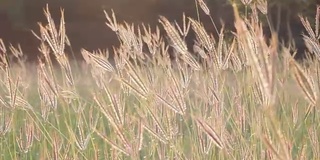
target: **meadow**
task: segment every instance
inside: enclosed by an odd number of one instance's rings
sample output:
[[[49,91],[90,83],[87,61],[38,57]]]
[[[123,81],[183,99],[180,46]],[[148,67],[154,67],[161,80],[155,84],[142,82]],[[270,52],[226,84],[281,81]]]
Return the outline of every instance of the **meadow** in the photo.
[[[267,1],[252,2],[243,0],[243,5],[246,5],[246,14],[240,14],[234,3],[235,23],[236,31],[227,37],[224,28],[217,28],[213,20],[212,25],[216,33],[207,32],[199,19],[188,17],[182,14],[182,25],[163,16],[159,16],[159,25],[155,29],[143,24],[136,25],[118,21],[113,11],[105,11],[106,25],[116,33],[121,45],[107,50],[80,50],[84,61],[74,61],[66,54],[65,49],[70,43],[66,33],[63,9],[59,23],[53,20],[48,7],[43,11],[47,19],[47,24],[39,24],[39,31],[34,31],[34,36],[42,42],[39,48],[39,59],[36,65],[25,63],[22,48],[6,45],[0,40],[0,110],[0,159],[191,159],[320,159],[320,133],[319,100],[320,74],[320,50],[319,35],[320,7],[317,8],[316,20],[314,25],[302,16],[300,21],[305,27],[308,34],[303,35],[307,48],[306,54],[311,55],[299,63],[294,57],[294,46],[283,45],[278,40],[277,33],[273,32],[272,36],[269,40],[264,36],[260,19],[267,15]],[[198,11],[202,12],[212,19],[210,11],[203,0],[197,0]],[[194,44],[191,51],[185,41],[186,36],[191,33],[195,35]]]

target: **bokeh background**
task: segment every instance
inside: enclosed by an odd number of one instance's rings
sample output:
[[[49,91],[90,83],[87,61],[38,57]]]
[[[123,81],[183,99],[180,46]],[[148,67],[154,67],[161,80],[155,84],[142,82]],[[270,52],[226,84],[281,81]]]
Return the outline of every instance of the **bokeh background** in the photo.
[[[20,44],[29,61],[35,60],[39,53],[37,49],[39,42],[32,34],[29,30],[33,30],[38,34],[38,22],[46,22],[43,12],[43,9],[47,3],[52,14],[57,23],[60,17],[60,8],[65,8],[65,14],[67,34],[71,42],[73,50],[77,58],[80,58],[79,49],[84,48],[90,50],[110,48],[119,44],[115,34],[105,24],[105,17],[103,10],[110,12],[112,8],[115,12],[119,22],[125,21],[138,24],[142,23],[146,23],[152,26],[158,25],[158,16],[163,15],[167,17],[171,20],[181,21],[183,11],[188,16],[196,17],[195,0],[0,0],[0,37],[8,44],[12,43],[14,45]],[[301,35],[304,30],[298,18],[298,14],[302,14],[309,17],[313,22],[316,6],[320,0],[269,0],[269,15],[274,23],[276,23],[280,13],[281,22],[279,30],[280,39],[288,40],[288,31],[286,23],[291,27],[292,34],[299,50],[299,55],[302,56],[304,47]],[[220,21],[224,21],[227,30],[233,31],[233,15],[232,8],[229,0],[206,0],[207,3],[211,10],[211,14],[219,27]],[[208,17],[202,14],[201,19],[208,30],[214,32],[213,27]],[[192,44],[192,35],[187,41]],[[232,0],[240,4],[241,0]],[[266,28],[266,35],[269,35],[268,31]]]

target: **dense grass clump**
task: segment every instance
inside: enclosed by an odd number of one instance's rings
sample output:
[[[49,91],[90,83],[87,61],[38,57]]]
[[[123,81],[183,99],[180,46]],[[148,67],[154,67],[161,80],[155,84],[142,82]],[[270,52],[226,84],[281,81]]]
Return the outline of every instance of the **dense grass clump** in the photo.
[[[70,45],[65,31],[63,11],[60,23],[56,26],[47,7],[45,13],[48,23],[44,25],[40,24],[40,33],[34,35],[42,42],[39,48],[40,54],[38,63],[35,68],[24,63],[21,49],[11,46],[7,47],[0,43],[1,59],[0,82],[0,159],[317,159],[320,155],[319,141],[320,131],[319,102],[320,70],[319,17],[320,11],[318,7],[315,29],[311,27],[309,21],[301,17],[302,22],[310,35],[303,35],[309,52],[314,58],[308,59],[307,63],[298,63],[290,53],[293,49],[279,45],[276,32],[269,41],[264,37],[259,18],[260,11],[265,16],[267,4],[260,1],[257,5],[253,3],[247,15],[241,18],[234,4],[236,32],[230,37],[225,37],[224,28],[217,28],[212,20],[212,25],[219,36],[218,40],[205,30],[201,22],[191,17],[183,16],[183,24],[174,23],[163,16],[159,16],[159,27],[154,29],[144,25],[137,26],[126,23],[118,23],[115,15],[106,12],[106,23],[117,35],[121,43],[120,48],[113,48],[114,56],[109,58],[109,51],[98,50],[96,51],[80,50],[85,62],[72,62],[65,53],[65,45]],[[185,38],[190,32],[194,32],[196,37],[192,52],[188,49]],[[202,0],[198,0],[199,8],[210,17],[210,11]],[[10,60],[15,58],[15,64]]]

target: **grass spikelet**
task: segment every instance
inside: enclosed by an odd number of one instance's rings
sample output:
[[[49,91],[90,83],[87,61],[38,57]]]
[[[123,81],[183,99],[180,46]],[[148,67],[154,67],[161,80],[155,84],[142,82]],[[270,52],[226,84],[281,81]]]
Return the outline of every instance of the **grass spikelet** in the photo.
[[[198,3],[200,7],[207,16],[209,16],[212,23],[214,27],[217,34],[219,33],[215,23],[214,22],[212,16],[210,14],[210,10],[204,1],[205,0],[197,0]]]
[[[182,60],[192,67],[192,69],[197,70],[201,70],[201,66],[200,65],[196,60],[191,54],[187,54],[189,55],[183,56],[181,58]]]
[[[299,17],[301,22],[302,22],[303,25],[310,37],[310,38],[315,39],[317,39],[316,35],[311,26],[309,21],[305,18],[304,18],[300,15]]]
[[[167,139],[168,136],[166,135],[168,135],[162,125],[159,121],[159,119],[158,121],[155,115],[151,110],[149,107],[146,107],[147,110],[155,124],[157,129],[159,130],[165,139]]]
[[[120,104],[119,99],[116,95],[112,96],[110,91],[105,85],[103,86],[105,93],[106,93],[108,98],[111,103],[111,105],[113,112],[114,117],[115,115],[115,119],[117,123],[117,124],[123,126],[125,122],[124,119],[124,113],[125,109],[124,107],[126,106],[123,106],[121,107],[122,104]]]
[[[30,150],[33,144],[34,136],[34,127],[33,122],[29,123],[26,122],[24,126],[20,129],[19,135],[20,136],[16,138],[16,141],[21,152],[26,153]]]
[[[270,138],[266,138],[270,136],[264,136],[262,140],[263,140],[263,141],[267,147],[269,152],[271,151],[271,153],[268,153],[271,155],[268,157],[272,157],[272,155],[274,155],[280,159],[283,159],[281,157],[274,146],[273,145],[269,139]]]
[[[320,59],[320,44],[318,40],[316,39],[314,39],[304,35],[303,37],[304,43],[305,41],[306,46],[310,52],[314,54],[319,61]]]
[[[1,55],[5,54],[6,53],[7,53],[6,47],[2,39],[0,37],[0,47]]]
[[[106,11],[104,11],[105,17],[106,17],[108,22],[106,22],[106,25],[111,29],[113,30],[111,31],[118,32],[119,29],[118,24],[116,19],[115,14],[113,10],[111,10],[112,12],[111,18],[109,15]]]
[[[186,43],[182,40],[178,32],[175,28],[168,20],[168,19],[163,16],[160,16],[159,22],[161,23],[168,35],[171,41],[173,47],[181,54],[187,54],[188,50]]]
[[[41,30],[41,35],[44,35],[44,40],[48,43],[56,57],[58,58],[59,56],[64,55],[64,52],[66,40],[66,34],[64,24],[65,24],[64,19],[64,12],[65,11],[61,10],[61,17],[60,21],[59,32],[56,28],[56,27],[55,23],[50,13],[48,5],[46,6],[46,10],[44,10],[45,15],[47,19],[48,25],[44,27],[40,26]]]
[[[120,146],[119,146],[111,141],[111,140],[108,139],[107,136],[104,135],[97,131],[96,132],[98,135],[99,136],[105,141],[109,144],[115,149],[119,151],[128,156],[130,155],[128,151],[125,150],[127,149],[125,149]]]
[[[258,0],[257,7],[263,15],[267,15],[268,13],[268,1],[266,0]]]
[[[222,68],[227,68],[227,66],[231,57],[234,52],[235,44],[236,42],[234,38],[233,40],[229,50],[228,51],[228,52],[224,59],[222,64]],[[237,63],[237,61],[235,61],[236,63]],[[238,64],[236,64],[234,64],[236,65]]]
[[[303,92],[305,96],[309,103],[315,106],[316,106],[317,98],[317,94],[315,90],[314,84],[311,80],[310,77],[295,60],[292,60],[290,63],[290,65],[293,70],[294,77],[300,88]]]
[[[152,136],[160,141],[165,144],[167,144],[168,143],[166,139],[162,137],[160,136],[162,135],[159,135],[154,131],[145,125],[143,126],[145,130],[149,132]]]
[[[197,21],[189,17],[190,18],[188,18],[191,23],[192,28],[194,31],[196,35],[200,45],[204,46],[206,50],[210,53],[214,52],[214,39],[211,37],[209,35],[206,31],[204,27]]]
[[[217,147],[220,149],[223,149],[224,147],[223,143],[222,142],[222,141],[218,135],[210,125],[209,125],[205,122],[199,119],[196,119],[196,121],[201,129],[203,129],[203,130]]]
[[[39,86],[38,91],[40,98],[41,102],[44,106],[48,106],[54,109],[57,108],[57,94],[58,92],[56,84],[53,80],[53,78],[46,73],[46,71],[45,67],[43,63],[40,63],[40,64],[37,70],[38,70],[38,84]]]
[[[161,23],[168,35],[173,47],[181,56],[182,60],[183,60],[192,67],[196,70],[200,70],[200,68],[201,68],[199,64],[192,56],[189,52],[186,44],[185,41],[183,41],[178,32],[175,28],[164,16],[160,16],[159,22]]]
[[[79,50],[85,61],[70,61],[64,49],[65,45],[69,46],[72,52],[71,44],[66,34],[63,9],[59,25],[54,23],[47,5],[44,10],[47,21],[45,25],[39,24],[40,35],[33,34],[40,41],[38,61],[33,64],[26,61],[22,46],[14,47],[0,38],[0,159],[159,159],[215,159],[219,160],[230,159],[316,159],[320,156],[318,102],[320,83],[320,64],[319,25],[320,7],[317,8],[316,25],[314,30],[306,19],[302,20],[309,33],[303,35],[309,54],[305,61],[295,61],[290,53],[293,49],[278,42],[278,33],[270,24],[271,37],[267,40],[258,11],[259,3],[265,2],[260,10],[263,14],[267,14],[266,0],[242,0],[243,6],[238,7],[233,2],[236,32],[231,32],[222,24],[216,35],[206,30],[200,18],[194,19],[183,14],[181,23],[177,20],[171,22],[163,16],[156,19],[160,23],[154,28],[150,25],[124,22],[118,23],[114,12],[106,14],[106,27],[114,31],[119,40],[119,44],[106,49]],[[214,23],[205,0],[194,0],[196,4],[201,6],[205,13]],[[189,51],[187,44],[193,41],[193,51]],[[267,15],[262,15],[270,25]],[[247,10],[245,16],[240,12]],[[146,13],[143,9],[139,14]]]
[[[138,70],[139,67],[136,67],[132,65],[130,61],[125,60],[127,65],[125,66],[128,66],[124,69],[129,75],[129,79],[127,80],[126,78],[117,76],[119,77],[115,78],[122,84],[127,87],[131,89],[138,94],[141,98],[146,99],[148,95],[150,92],[149,86],[142,77]]]
[[[251,0],[242,0],[240,1],[244,4],[243,5],[247,6],[248,5],[253,1]]]
[[[189,31],[190,27],[190,22],[188,22],[190,21],[186,22],[186,17],[184,12],[183,14],[183,18],[182,16],[183,24],[182,28],[180,27],[176,21],[175,20],[175,24],[178,30],[183,37],[185,39]]]
[[[116,134],[117,139],[119,139],[122,143],[125,148],[125,153],[129,155],[130,154],[132,153],[132,148],[124,134],[123,130],[123,126],[122,125],[117,123],[118,121],[114,117],[106,106],[105,102],[104,101],[99,99],[95,96],[94,98],[100,109],[104,115],[106,117],[113,128]],[[112,145],[114,145],[114,143],[113,143],[107,139],[98,131],[96,129],[96,134],[97,132],[99,136],[104,139],[109,143]],[[115,148],[120,148],[116,146],[115,146]]]
[[[177,107],[178,106],[181,113],[185,113],[186,109],[186,104],[184,100],[183,92],[183,88],[182,90],[180,83],[179,84],[172,70],[168,69],[168,75],[170,79],[173,84],[172,88],[171,86],[170,89],[169,94],[173,99],[176,103]]]
[[[166,99],[160,95],[158,94],[156,94],[157,100],[163,103],[164,105],[168,107],[176,113],[183,115],[184,113],[179,110],[174,104],[170,102]]]
[[[107,61],[104,57],[96,55],[84,49],[82,49],[81,52],[83,56],[87,63],[93,63],[94,65],[99,67],[107,71],[112,73],[116,71],[115,70],[112,65],[111,65],[109,61]]]
[[[308,131],[308,135],[311,143],[313,154],[314,152],[314,157],[319,157],[320,155],[320,146],[317,144],[319,144],[319,140],[317,134],[316,136],[317,132],[315,131],[316,129],[314,128],[310,128]],[[302,152],[301,156],[302,155],[304,155],[306,154]],[[306,148],[306,146],[304,145],[305,147],[303,148]]]
[[[11,127],[11,125],[13,121],[13,113],[11,111],[7,111],[5,108],[1,107],[0,120],[0,136],[5,136],[6,133],[8,133]]]
[[[197,0],[200,7],[206,15],[210,15],[210,11],[208,7],[204,1],[202,0]]]

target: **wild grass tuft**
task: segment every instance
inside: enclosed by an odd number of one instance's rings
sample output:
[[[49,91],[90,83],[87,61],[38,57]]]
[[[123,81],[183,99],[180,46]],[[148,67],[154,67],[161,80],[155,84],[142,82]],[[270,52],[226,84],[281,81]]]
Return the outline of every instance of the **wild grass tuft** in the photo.
[[[64,13],[62,9],[59,25],[53,20],[48,7],[44,10],[47,20],[47,24],[39,24],[39,33],[32,31],[40,41],[38,62],[36,66],[29,65],[24,61],[23,48],[11,46],[7,47],[0,38],[0,159],[318,159],[320,154],[319,139],[319,93],[320,83],[319,20],[320,10],[318,6],[315,28],[304,17],[300,18],[308,33],[304,38],[310,54],[316,55],[306,63],[299,63],[289,54],[290,48],[284,46],[280,47],[276,32],[272,33],[271,39],[265,38],[258,14],[267,15],[267,1],[259,1],[241,0],[246,7],[247,14],[242,17],[234,3],[235,23],[236,30],[230,37],[226,37],[226,29],[222,26],[220,30],[215,27],[216,33],[210,33],[199,19],[183,15],[183,25],[159,15],[159,26],[153,28],[145,24],[138,25],[119,22],[113,12],[105,11],[107,26],[117,34],[121,45],[112,49],[91,51],[83,49],[81,51],[84,61],[74,65],[65,52],[65,45],[70,45],[65,27]],[[185,41],[190,31],[195,33],[194,43],[191,51]],[[196,1],[206,15],[210,17],[214,25],[208,6],[201,0]],[[115,54],[109,57],[110,50]]]

